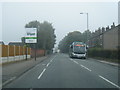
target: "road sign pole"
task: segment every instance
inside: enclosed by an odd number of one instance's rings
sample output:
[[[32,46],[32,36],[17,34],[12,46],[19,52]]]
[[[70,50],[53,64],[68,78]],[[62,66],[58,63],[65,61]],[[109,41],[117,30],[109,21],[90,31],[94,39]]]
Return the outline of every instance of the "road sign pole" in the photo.
[[[35,62],[36,60],[36,43],[35,45]]]
[[[34,48],[34,49],[35,53],[34,51],[35,55],[34,54],[35,58],[35,62],[36,60],[36,49],[37,37],[37,28],[26,28],[26,38],[25,36],[26,41],[24,42],[33,44]],[[27,53],[26,55],[26,60],[27,58]],[[26,44],[26,46],[27,46],[27,45]]]
[[[26,52],[26,61],[27,59],[27,45],[27,43],[25,47],[26,49],[25,51],[26,51],[25,54]]]

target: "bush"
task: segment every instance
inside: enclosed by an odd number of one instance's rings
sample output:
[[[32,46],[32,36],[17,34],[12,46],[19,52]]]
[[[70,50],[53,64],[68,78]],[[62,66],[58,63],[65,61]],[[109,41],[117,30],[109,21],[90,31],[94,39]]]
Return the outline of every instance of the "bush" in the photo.
[[[93,57],[98,57],[112,59],[120,59],[120,56],[118,54],[118,50],[107,50],[100,48],[90,48],[88,51],[88,56]],[[120,52],[120,51],[119,50],[119,52]]]

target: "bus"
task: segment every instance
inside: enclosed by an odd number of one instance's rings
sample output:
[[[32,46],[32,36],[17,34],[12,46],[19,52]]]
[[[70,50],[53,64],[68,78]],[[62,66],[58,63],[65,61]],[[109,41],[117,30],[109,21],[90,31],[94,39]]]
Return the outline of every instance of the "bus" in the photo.
[[[87,53],[87,45],[85,43],[81,42],[74,42],[70,45],[69,50],[69,56],[72,58],[82,58],[86,59]]]

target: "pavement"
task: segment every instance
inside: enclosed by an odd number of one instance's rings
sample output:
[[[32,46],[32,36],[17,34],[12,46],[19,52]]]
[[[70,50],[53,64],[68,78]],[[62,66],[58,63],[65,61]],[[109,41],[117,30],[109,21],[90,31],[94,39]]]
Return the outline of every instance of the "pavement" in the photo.
[[[33,58],[26,60],[19,61],[17,62],[7,63],[2,65],[2,86],[3,86],[9,83],[20,76],[24,73],[31,69],[32,68],[39,63],[40,63],[47,58],[50,57],[49,55],[47,56],[45,56],[37,58],[36,60]]]
[[[76,59],[68,58],[70,57],[66,54],[55,54],[46,58],[44,57],[42,61],[43,62],[38,63],[34,64],[34,66],[28,70],[18,77],[19,78],[13,79],[16,77],[12,76],[14,77],[10,80],[14,79],[12,82],[5,85],[4,88],[30,88],[30,90],[33,88],[113,88],[120,89],[120,86],[118,82],[119,82],[118,75],[120,71],[119,71],[118,67],[108,64],[102,62],[102,63],[96,60],[87,58],[88,59]],[[37,58],[37,61],[40,62],[38,61],[42,58]],[[27,65],[28,65],[28,63],[27,63],[22,66]],[[14,68],[18,66],[14,66]],[[21,71],[16,71],[19,72]],[[35,62],[34,60],[33,62]],[[13,71],[15,71],[14,69]],[[10,72],[9,70],[8,72]],[[15,73],[14,74],[15,76]]]
[[[103,63],[115,66],[119,67],[120,65],[119,64],[114,62],[110,62],[103,60],[90,58],[89,59],[101,62],[102,63]]]

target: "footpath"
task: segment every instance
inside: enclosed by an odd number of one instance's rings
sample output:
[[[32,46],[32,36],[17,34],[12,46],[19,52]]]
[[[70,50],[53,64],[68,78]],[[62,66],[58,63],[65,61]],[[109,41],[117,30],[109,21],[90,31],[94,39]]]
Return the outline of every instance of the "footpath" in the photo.
[[[51,57],[49,55],[47,56],[36,58],[36,62],[34,58],[30,59],[17,62],[6,64],[2,65],[2,86],[5,87],[3,86],[9,83],[21,75],[35,66],[39,63],[46,59],[46,58]]]
[[[100,59],[93,58],[89,58],[89,59],[97,61],[103,63],[108,64],[113,66],[120,67],[119,63],[115,62],[108,61]]]

